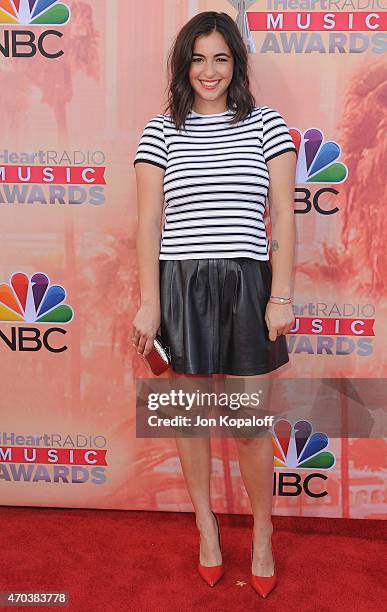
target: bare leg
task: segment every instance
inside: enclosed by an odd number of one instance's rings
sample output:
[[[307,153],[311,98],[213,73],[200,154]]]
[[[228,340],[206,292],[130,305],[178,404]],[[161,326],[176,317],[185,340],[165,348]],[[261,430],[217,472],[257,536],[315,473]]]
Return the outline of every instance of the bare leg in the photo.
[[[176,437],[176,444],[185,481],[195,512],[196,524],[200,534],[200,554],[199,559],[201,564],[207,566],[219,565],[223,562],[219,546],[216,521],[211,511],[210,485],[211,467],[211,450],[210,437],[204,437],[192,438]],[[173,371],[172,378],[194,378],[200,375],[177,374]]]
[[[255,438],[234,438],[237,445],[238,455],[241,475],[251,504],[254,522],[253,537],[254,552],[252,570],[253,575],[269,576],[273,574],[273,559],[271,547],[271,539],[273,528],[271,519],[272,507],[273,463],[273,448],[271,432],[265,434]],[[244,380],[245,391],[250,392],[257,389],[261,375]]]

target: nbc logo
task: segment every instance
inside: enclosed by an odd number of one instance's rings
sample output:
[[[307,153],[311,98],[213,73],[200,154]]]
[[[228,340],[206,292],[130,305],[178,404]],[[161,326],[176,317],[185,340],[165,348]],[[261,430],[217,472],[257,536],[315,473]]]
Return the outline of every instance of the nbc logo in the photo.
[[[11,276],[10,285],[0,284],[0,322],[23,321],[30,323],[38,323],[55,322],[68,323],[73,317],[73,312],[71,307],[62,303],[66,297],[66,293],[64,289],[61,285],[51,285],[48,277],[42,273],[35,273],[29,278],[25,273],[16,273]]]
[[[70,20],[70,10],[68,6],[57,0],[0,0],[0,24],[37,26],[48,25],[65,25]]]
[[[348,169],[346,165],[338,160],[341,154],[341,148],[337,142],[329,141],[324,142],[323,132],[316,128],[311,128],[302,133],[296,128],[289,129],[297,151],[296,179],[296,185],[305,184],[339,184],[344,182],[348,175]],[[320,204],[321,196],[325,193],[329,194],[329,199],[331,203],[333,195],[338,195],[338,191],[333,188],[322,188],[316,191],[313,195],[309,189],[296,187],[295,191],[303,196],[294,200],[298,203],[303,203],[305,207],[295,209],[295,213],[309,213],[313,206],[317,213],[324,215],[331,215],[338,212],[339,208],[335,205],[329,208],[325,205]]]
[[[34,273],[29,277],[21,272],[12,274],[9,284],[0,284],[0,322],[5,323],[46,324],[55,323],[63,325],[73,320],[73,309],[65,303],[66,295],[65,289],[60,285],[51,285],[49,278],[46,274],[39,272]],[[55,347],[50,344],[49,338],[52,333],[65,335],[67,331],[59,327],[52,327],[42,332],[36,327],[20,327],[11,327],[11,337],[0,329],[0,338],[12,351],[36,351],[41,349],[43,344],[48,351],[55,352],[61,352],[68,347]]]
[[[322,131],[316,128],[307,129],[303,134],[298,130],[293,128],[289,130],[297,150],[297,158],[296,183],[341,183],[346,180],[348,173],[347,166],[341,162],[335,161],[340,157],[341,151],[339,144],[333,141],[328,141],[323,143],[323,135]]]
[[[8,26],[12,28],[16,26],[32,27],[51,26],[55,25],[60,26],[66,25],[69,21],[71,16],[69,6],[57,0],[0,0],[0,26]],[[64,50],[53,50],[53,44],[46,45],[46,40],[62,38],[64,32],[50,28],[38,33],[28,29],[6,29],[0,28],[0,54],[7,58],[13,57],[32,58],[38,53],[48,59],[54,59],[64,55]]]
[[[309,497],[322,497],[327,495],[327,491],[317,492],[312,491],[310,484],[314,479],[327,480],[327,476],[313,471],[304,478],[298,473],[288,471],[289,469],[324,470],[330,470],[335,464],[335,457],[333,453],[326,449],[329,443],[328,436],[324,433],[318,432],[312,433],[312,424],[306,420],[299,420],[292,426],[290,422],[282,418],[275,422],[273,429],[274,463],[274,467],[282,470],[278,474],[275,471],[274,484],[274,493],[285,496],[296,496],[301,494],[303,490]]]
[[[335,456],[329,451],[323,451],[329,444],[328,436],[324,433],[317,432],[312,434],[312,426],[310,422],[306,420],[299,420],[292,427],[289,421],[282,419],[274,423],[274,463],[275,467],[282,467],[312,469],[310,468],[329,469],[335,464]]]

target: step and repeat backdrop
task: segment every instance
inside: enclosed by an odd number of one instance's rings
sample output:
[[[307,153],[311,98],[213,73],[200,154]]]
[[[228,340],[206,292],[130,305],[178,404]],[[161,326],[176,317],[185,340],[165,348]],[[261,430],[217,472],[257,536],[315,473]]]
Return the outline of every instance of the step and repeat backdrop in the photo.
[[[189,18],[204,10],[225,11],[236,20],[248,45],[251,85],[257,104],[277,108],[287,122],[298,151],[294,207],[297,229],[296,276],[294,298],[296,326],[287,337],[290,362],[271,377],[321,381],[313,387],[320,398],[325,379],[337,390],[335,408],[343,426],[343,436],[331,436],[313,423],[313,393],[300,393],[298,415],[272,427],[275,453],[273,492],[274,514],[387,519],[386,480],[386,443],[382,429],[383,400],[371,384],[385,377],[386,302],[385,186],[387,110],[386,0],[320,1],[233,0],[0,0],[1,141],[0,146],[0,351],[1,361],[0,438],[0,504],[15,505],[193,511],[182,475],[174,438],[142,438],[136,435],[136,380],[153,376],[131,345],[131,324],[139,303],[135,248],[137,213],[135,175],[132,162],[145,122],[164,109],[167,80],[166,58],[176,33]],[[212,438],[214,508],[220,512],[249,513],[250,508],[239,470],[235,442],[230,438]],[[367,416],[360,435],[354,438],[346,424],[353,413]],[[328,399],[324,405],[327,415],[332,407]]]

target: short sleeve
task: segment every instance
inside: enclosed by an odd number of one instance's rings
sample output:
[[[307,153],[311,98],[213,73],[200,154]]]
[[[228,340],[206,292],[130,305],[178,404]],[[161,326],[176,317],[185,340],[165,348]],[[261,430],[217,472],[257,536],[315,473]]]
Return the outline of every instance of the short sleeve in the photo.
[[[266,106],[261,107],[263,131],[262,144],[264,156],[266,162],[275,157],[287,151],[293,151],[297,154],[297,151],[287,126],[281,114],[276,110]]]
[[[167,149],[164,136],[164,120],[163,115],[157,115],[148,122],[142,134],[138,145],[133,164],[135,166],[137,162],[146,162],[160,167],[166,170],[167,164]]]

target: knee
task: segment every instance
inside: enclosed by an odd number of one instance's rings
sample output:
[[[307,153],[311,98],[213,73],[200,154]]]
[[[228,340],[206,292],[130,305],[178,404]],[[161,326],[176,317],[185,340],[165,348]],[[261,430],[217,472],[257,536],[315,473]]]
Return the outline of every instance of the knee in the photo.
[[[270,450],[272,450],[272,436],[270,432],[265,432],[255,436],[245,438],[241,437],[235,438],[238,447],[244,450],[248,450],[252,452],[265,448],[270,447]]]
[[[250,437],[252,438],[235,438],[236,441],[238,446],[244,449],[252,449],[257,448],[261,445],[261,441],[260,439],[255,437]]]

